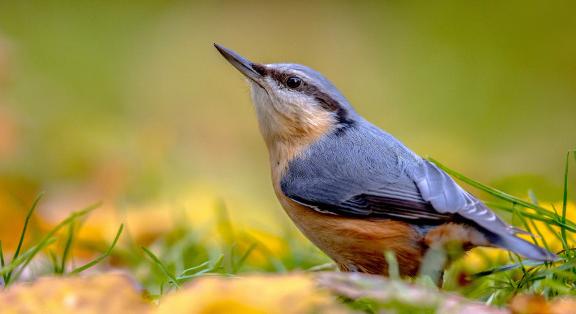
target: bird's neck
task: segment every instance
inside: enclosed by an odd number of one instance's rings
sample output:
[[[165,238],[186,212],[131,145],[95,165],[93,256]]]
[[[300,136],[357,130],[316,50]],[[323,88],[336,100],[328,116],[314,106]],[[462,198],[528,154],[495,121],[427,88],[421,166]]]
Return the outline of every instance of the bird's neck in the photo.
[[[269,154],[269,160],[271,168],[272,179],[274,184],[278,184],[283,175],[287,169],[290,162],[291,161],[301,155],[315,142],[323,135],[321,134],[310,134],[310,136],[303,136],[291,138],[265,138],[265,140]]]
[[[332,131],[334,124],[334,120],[332,116],[328,115],[323,116],[319,114],[317,118],[312,122],[307,122],[300,119],[290,119],[290,117],[277,114],[276,115],[266,114],[260,111],[258,115],[260,130],[269,152],[269,159],[272,171],[273,177],[281,177],[288,165],[290,161],[302,154],[311,145],[319,139]]]

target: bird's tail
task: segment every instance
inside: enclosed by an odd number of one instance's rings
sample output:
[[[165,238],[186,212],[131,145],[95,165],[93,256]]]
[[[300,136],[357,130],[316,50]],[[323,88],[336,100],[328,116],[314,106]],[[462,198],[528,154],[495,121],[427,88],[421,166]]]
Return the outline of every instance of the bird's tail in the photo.
[[[531,243],[512,234],[501,235],[501,234],[498,235],[494,234],[494,237],[491,242],[496,246],[504,248],[514,252],[523,256],[528,259],[540,261],[554,261],[558,259],[558,256],[547,250]]]

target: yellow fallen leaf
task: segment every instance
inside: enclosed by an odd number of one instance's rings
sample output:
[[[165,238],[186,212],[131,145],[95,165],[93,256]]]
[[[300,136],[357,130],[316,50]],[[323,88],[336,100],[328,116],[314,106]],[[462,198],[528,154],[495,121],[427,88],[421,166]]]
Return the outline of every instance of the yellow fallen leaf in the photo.
[[[0,313],[93,313],[149,313],[149,305],[145,302],[140,289],[131,278],[126,275],[118,273],[108,273],[106,274],[94,275],[83,277],[43,277],[32,283],[18,283],[4,291],[0,292]]]
[[[562,243],[560,239],[555,235],[560,233],[560,229],[559,227],[547,225],[546,223],[539,221],[535,221],[536,225],[542,234],[542,236],[547,242],[551,249],[555,252],[562,250]],[[566,218],[571,221],[576,221],[576,203],[568,202],[566,209]],[[552,211],[556,211],[560,216],[562,213],[562,202],[557,202],[547,205],[543,206],[548,208]],[[575,245],[574,239],[571,236],[568,240],[568,243],[571,247]],[[556,234],[552,231],[548,228],[551,228],[555,230]],[[535,234],[537,233],[533,231]]]
[[[568,314],[576,312],[576,298],[562,297],[557,299],[556,299],[552,302],[551,307],[551,313],[554,314]]]
[[[514,297],[510,302],[509,307],[513,314],[571,314],[576,313],[576,298],[570,297],[562,297],[549,301],[540,295],[534,295],[522,294]]]
[[[222,277],[206,277],[199,279],[182,289],[166,296],[160,300],[160,304],[157,310],[157,314],[198,313],[206,314],[211,313],[225,313],[229,314],[242,313],[283,313],[287,314],[294,313],[346,313],[343,307],[335,302],[334,298],[324,291],[318,289],[312,277],[302,274],[291,274],[289,275],[253,275],[240,278]]]

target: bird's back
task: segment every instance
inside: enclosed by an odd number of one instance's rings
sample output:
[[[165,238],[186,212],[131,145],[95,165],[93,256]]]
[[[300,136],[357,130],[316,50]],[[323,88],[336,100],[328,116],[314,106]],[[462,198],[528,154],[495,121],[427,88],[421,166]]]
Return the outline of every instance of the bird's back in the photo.
[[[320,190],[335,197],[342,198],[346,196],[339,191],[329,190],[336,184],[346,184],[351,197],[357,191],[367,192],[375,189],[388,190],[402,190],[404,195],[410,195],[414,200],[425,202],[421,197],[416,185],[408,173],[422,162],[421,158],[388,133],[366,121],[356,124],[342,132],[336,132],[325,136],[309,146],[304,152],[288,163],[288,168],[282,181],[284,185],[294,183],[292,188],[300,190],[295,194],[302,195]]]
[[[334,132],[323,137],[308,147],[305,152],[289,162],[287,171],[281,181],[282,192],[291,199],[321,212],[372,219],[391,219],[405,221],[421,229],[433,230],[429,227],[445,225],[449,228],[436,234],[446,234],[463,234],[450,227],[456,222],[470,236],[463,240],[471,245],[493,245],[506,248],[529,258],[540,260],[554,260],[555,255],[516,236],[520,231],[502,220],[483,203],[457,185],[455,181],[435,165],[422,159],[389,134],[360,118],[350,127],[343,132]]]

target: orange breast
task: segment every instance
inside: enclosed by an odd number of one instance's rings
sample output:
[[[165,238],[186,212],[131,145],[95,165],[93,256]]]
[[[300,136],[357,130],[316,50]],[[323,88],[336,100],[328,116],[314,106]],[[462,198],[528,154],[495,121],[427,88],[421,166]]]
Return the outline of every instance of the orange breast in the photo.
[[[399,263],[401,275],[412,275],[417,273],[425,248],[420,234],[410,225],[401,221],[385,220],[355,219],[329,214],[320,213],[299,204],[289,199],[280,191],[276,188],[276,194],[287,213],[304,235],[337,263],[343,271],[358,271],[375,274],[388,274],[388,268],[384,256],[385,251],[390,250],[394,252]]]

